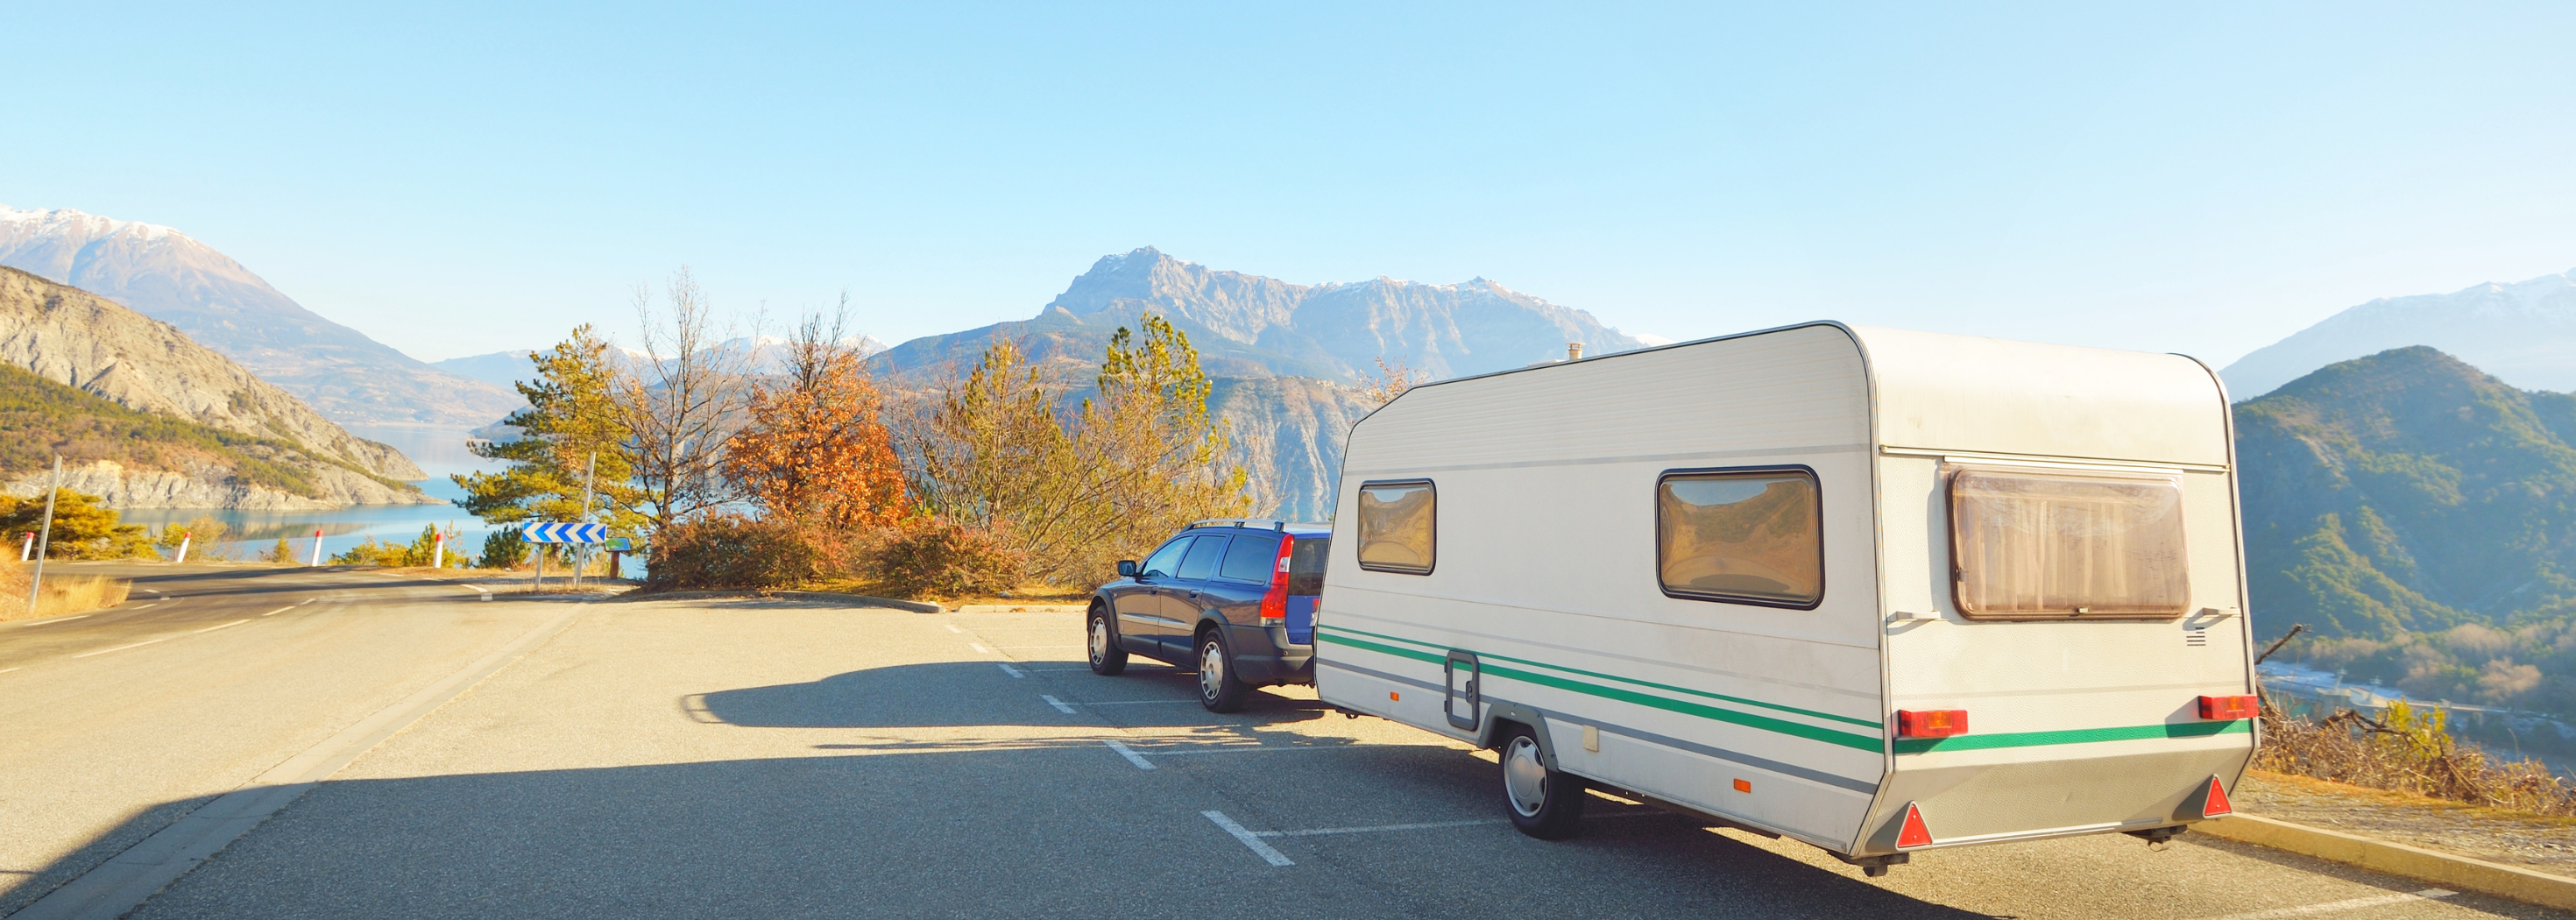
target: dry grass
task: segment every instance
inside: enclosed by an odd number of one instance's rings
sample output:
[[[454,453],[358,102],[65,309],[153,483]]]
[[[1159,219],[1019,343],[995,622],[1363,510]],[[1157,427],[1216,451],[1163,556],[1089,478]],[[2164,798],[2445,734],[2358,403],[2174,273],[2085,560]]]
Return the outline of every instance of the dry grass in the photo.
[[[2448,731],[2446,710],[2418,710],[2401,703],[2393,703],[2382,720],[2348,709],[2318,721],[2285,714],[2268,695],[2263,703],[2264,741],[2253,767],[2279,773],[2317,778],[2353,786],[2410,793],[2474,805],[2561,817],[2576,817],[2576,786],[2554,776],[2545,765],[2533,760],[2502,761],[2473,746],[2461,747]]]
[[[34,610],[28,610],[27,595],[31,574],[26,568],[13,565],[0,565],[0,621],[79,613],[119,605],[127,600],[130,582],[98,576],[48,574]]]

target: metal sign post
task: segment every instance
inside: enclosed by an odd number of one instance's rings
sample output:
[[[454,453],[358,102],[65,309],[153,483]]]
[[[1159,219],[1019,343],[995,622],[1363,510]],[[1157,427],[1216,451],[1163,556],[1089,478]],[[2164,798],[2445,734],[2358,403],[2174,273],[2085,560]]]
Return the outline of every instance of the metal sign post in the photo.
[[[45,559],[49,551],[50,529],[54,514],[56,497],[61,490],[62,459],[58,454],[55,458],[52,487],[48,492],[42,532],[38,540],[34,571],[28,601],[28,615],[36,615]]]
[[[595,544],[607,539],[607,529],[605,525],[586,523],[529,522],[522,525],[523,538],[537,545],[537,587],[541,589],[544,566],[546,544]],[[575,576],[577,584],[578,567]]]

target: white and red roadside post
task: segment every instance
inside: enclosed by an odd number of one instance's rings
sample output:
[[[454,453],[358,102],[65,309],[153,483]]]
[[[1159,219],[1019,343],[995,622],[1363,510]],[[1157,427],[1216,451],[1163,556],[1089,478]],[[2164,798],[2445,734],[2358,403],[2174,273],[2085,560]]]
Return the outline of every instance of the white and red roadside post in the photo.
[[[442,531],[434,533],[433,562],[432,569],[438,569],[443,568],[443,562],[445,535]]]
[[[30,561],[36,536],[35,532],[25,532],[22,544],[21,562]]]
[[[183,541],[172,564],[183,564],[187,556],[192,539],[192,531],[183,530]]]
[[[313,545],[310,566],[317,567],[322,564],[323,557],[322,552],[323,530],[318,527],[313,537]]]

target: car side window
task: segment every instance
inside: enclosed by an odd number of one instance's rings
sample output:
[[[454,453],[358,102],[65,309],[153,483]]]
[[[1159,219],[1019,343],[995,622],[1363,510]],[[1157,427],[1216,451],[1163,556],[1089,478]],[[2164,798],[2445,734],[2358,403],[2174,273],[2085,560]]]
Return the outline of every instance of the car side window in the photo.
[[[1150,556],[1140,567],[1140,578],[1171,578],[1178,569],[1184,554],[1197,537],[1182,537],[1166,544]]]
[[[1236,536],[1219,570],[1219,577],[1227,580],[1257,584],[1269,584],[1276,570],[1278,540],[1272,537],[1253,535]]]
[[[1218,567],[1219,559],[1229,541],[1225,536],[1200,536],[1179,566],[1177,577],[1184,580],[1204,580],[1214,575]]]

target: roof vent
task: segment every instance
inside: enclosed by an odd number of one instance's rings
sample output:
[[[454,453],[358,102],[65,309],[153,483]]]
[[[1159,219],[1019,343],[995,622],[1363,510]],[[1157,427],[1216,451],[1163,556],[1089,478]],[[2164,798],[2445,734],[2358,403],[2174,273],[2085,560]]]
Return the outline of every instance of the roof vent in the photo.
[[[1583,355],[1583,344],[1579,342],[1569,342],[1567,345],[1568,361],[1580,361]]]

